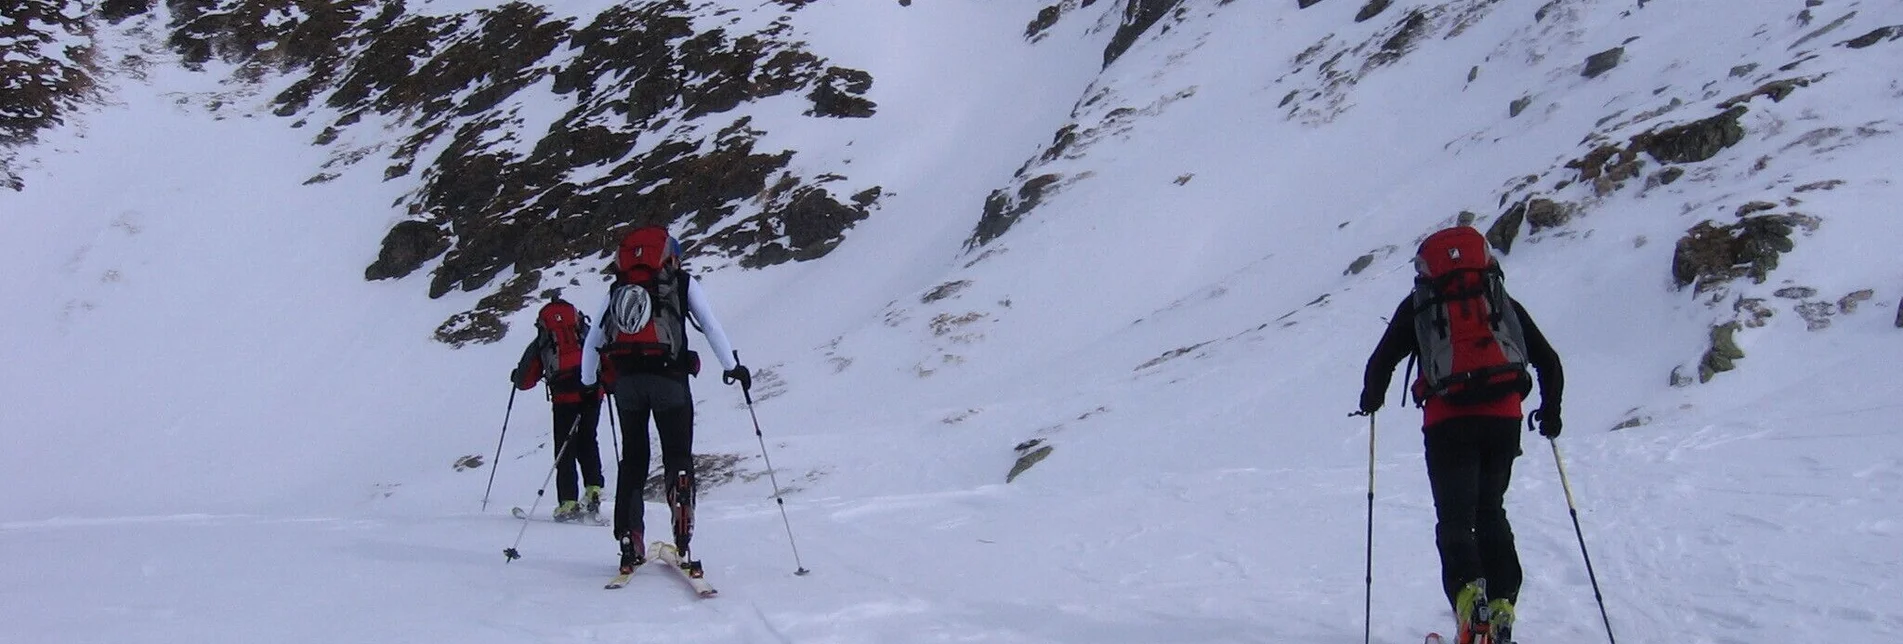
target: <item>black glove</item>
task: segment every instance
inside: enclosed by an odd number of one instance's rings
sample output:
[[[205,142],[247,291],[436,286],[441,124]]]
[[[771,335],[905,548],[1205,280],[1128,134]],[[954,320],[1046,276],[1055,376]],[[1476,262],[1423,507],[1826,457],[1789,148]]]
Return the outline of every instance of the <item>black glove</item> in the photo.
[[[1364,389],[1360,394],[1359,410],[1364,414],[1372,414],[1380,409],[1383,403],[1383,397],[1382,392],[1373,390]]]
[[[1562,428],[1560,410],[1558,406],[1541,407],[1535,411],[1533,416],[1537,423],[1537,430],[1544,438],[1553,439],[1560,435]]]
[[[745,391],[750,391],[751,383],[751,377],[750,370],[744,365],[737,365],[735,368],[722,372],[723,380],[726,384],[731,384],[737,381]]]

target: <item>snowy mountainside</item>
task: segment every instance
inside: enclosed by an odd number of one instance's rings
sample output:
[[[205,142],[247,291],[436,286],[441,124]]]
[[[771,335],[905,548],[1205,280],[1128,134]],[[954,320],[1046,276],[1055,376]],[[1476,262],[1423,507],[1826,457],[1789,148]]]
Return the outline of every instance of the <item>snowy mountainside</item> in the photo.
[[[1897,235],[1883,209],[1896,198],[1895,6],[1877,2],[1739,3],[1705,0],[1499,2],[917,1],[896,3],[654,3],[692,23],[774,30],[833,65],[867,72],[875,115],[814,119],[795,95],[744,101],[705,128],[751,118],[754,150],[794,150],[786,173],[880,187],[880,201],[821,258],[763,265],[694,250],[724,324],[759,377],[754,405],[787,502],[782,525],[740,395],[708,374],[696,381],[699,453],[735,459],[702,500],[697,548],[724,597],[691,604],[658,573],[616,594],[597,590],[613,554],[603,529],[508,521],[505,507],[531,505],[547,471],[548,410],[537,391],[503,396],[532,311],[494,304],[559,287],[580,303],[600,297],[598,242],[559,245],[546,266],[472,290],[435,291],[435,260],[400,278],[363,280],[394,230],[447,168],[392,176],[350,153],[416,135],[407,113],[371,114],[313,146],[311,127],[344,116],[328,106],[282,117],[276,98],[301,76],[153,44],[165,21],[122,22],[101,47],[154,60],[145,77],[112,76],[107,96],[21,149],[23,190],[0,192],[0,214],[22,231],[0,243],[1,295],[22,312],[4,322],[6,428],[18,446],[0,455],[0,514],[6,635],[28,641],[310,640],[1226,642],[1339,641],[1361,635],[1363,499],[1375,477],[1373,639],[1408,643],[1443,623],[1415,413],[1394,402],[1373,420],[1350,419],[1362,363],[1407,283],[1417,239],[1467,213],[1507,251],[1508,282],[1567,360],[1567,434],[1559,441],[1614,630],[1625,641],[1882,641],[1903,632],[1903,611],[1890,596],[1903,466],[1893,422]],[[1526,640],[1598,641],[1605,637],[1547,442],[1528,437],[1509,503],[1527,570],[1521,628]],[[576,103],[551,90],[560,64],[537,62],[501,111],[445,119],[517,118],[464,159],[515,150]],[[463,22],[430,43],[466,42],[489,2],[408,2],[407,14]],[[445,318],[496,310],[500,341],[451,347],[434,333]],[[543,20],[585,28],[617,4],[549,3]],[[744,197],[731,217],[689,233],[690,244],[772,209]],[[491,460],[506,403],[512,409],[488,511],[478,505]],[[790,529],[810,576],[795,577]]]

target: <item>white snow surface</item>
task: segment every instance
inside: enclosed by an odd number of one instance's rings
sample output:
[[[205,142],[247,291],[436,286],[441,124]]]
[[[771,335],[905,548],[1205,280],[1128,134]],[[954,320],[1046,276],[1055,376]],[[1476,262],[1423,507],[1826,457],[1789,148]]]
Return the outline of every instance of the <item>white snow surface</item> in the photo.
[[[517,313],[506,341],[452,350],[430,333],[480,294],[425,298],[427,271],[381,283],[361,279],[408,186],[359,169],[310,185],[327,153],[261,105],[273,94],[158,61],[144,77],[111,77],[107,99],[25,151],[24,192],[0,191],[0,350],[0,642],[1348,642],[1362,637],[1368,485],[1373,485],[1372,640],[1400,644],[1446,628],[1416,411],[1392,403],[1371,423],[1351,417],[1364,361],[1408,283],[1412,244],[1465,209],[1492,219],[1502,187],[1529,173],[1551,187],[1596,131],[1617,143],[1652,126],[1702,119],[1769,78],[1822,78],[1779,101],[1752,99],[1744,139],[1670,185],[1610,192],[1565,226],[1522,237],[1505,261],[1512,287],[1567,365],[1566,434],[1553,444],[1529,434],[1507,502],[1526,571],[1518,630],[1524,643],[1592,643],[1608,639],[1568,511],[1575,508],[1614,633],[1622,643],[1903,642],[1903,433],[1899,433],[1900,296],[1898,41],[1853,51],[1837,43],[1903,19],[1896,2],[1829,0],[1798,19],[1796,2],[1560,0],[1537,22],[1528,3],[1503,3],[1350,85],[1328,118],[1285,118],[1284,95],[1321,89],[1297,55],[1322,39],[1353,47],[1429,3],[1401,0],[1372,21],[1353,23],[1359,3],[1189,1],[1106,69],[1100,64],[1123,3],[1060,1],[1066,17],[1034,44],[1023,37],[1041,2],[915,0],[819,3],[795,14],[794,25],[821,55],[874,74],[875,119],[817,121],[773,113],[767,141],[892,193],[834,254],[813,262],[702,275],[745,362],[755,368],[759,439],[738,390],[699,378],[697,452],[740,454],[745,478],[703,493],[695,546],[721,596],[699,601],[663,570],[643,569],[628,589],[601,590],[615,563],[609,529],[511,520],[509,506],[531,506],[548,470],[549,409],[539,393],[504,389],[533,312]],[[1704,296],[1671,286],[1673,243],[1703,218],[1726,223],[1744,202],[1786,200],[1820,220],[1762,285],[1743,279]],[[1101,131],[1033,172],[1063,175],[1062,187],[985,249],[963,248],[985,200],[1070,122]],[[1671,386],[1674,367],[1694,372],[1710,328],[1756,297],[1775,314],[1736,335],[1748,357],[1707,383]],[[1625,63],[1595,80],[1579,76],[1584,57],[1624,43]],[[1008,485],[1016,445],[1034,438],[1055,450]],[[489,505],[481,507],[491,468],[455,470],[458,457],[492,457],[509,410]],[[785,489],[783,516],[759,455],[764,443]],[[1796,307],[1822,301],[1829,325],[1812,331]],[[1680,99],[1661,120],[1615,124]],[[665,532],[665,508],[651,504],[650,533]],[[935,286],[963,282],[950,297],[924,302]],[[1588,185],[1541,193],[1579,202]],[[1376,261],[1358,274],[1343,270],[1365,252]],[[422,3],[449,12],[482,2]],[[1572,509],[1555,465],[1564,455]]]

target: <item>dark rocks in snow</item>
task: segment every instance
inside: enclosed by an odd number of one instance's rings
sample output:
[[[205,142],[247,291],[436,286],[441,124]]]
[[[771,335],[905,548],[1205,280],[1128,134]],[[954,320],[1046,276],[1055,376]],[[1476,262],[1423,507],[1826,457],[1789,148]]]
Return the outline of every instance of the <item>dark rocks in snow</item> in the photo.
[[[848,118],[867,118],[873,116],[876,110],[876,104],[862,96],[871,89],[873,80],[870,74],[864,71],[831,66],[817,82],[809,97],[814,107],[805,114],[809,116]]]
[[[1694,226],[1677,243],[1673,261],[1673,277],[1678,288],[1696,284],[1695,290],[1701,292],[1738,277],[1748,277],[1761,284],[1778,265],[1780,255],[1794,248],[1793,234],[1800,228],[1807,232],[1816,228],[1820,222],[1811,216],[1793,213],[1746,216],[1736,223],[1723,226],[1707,219]]]
[[[1502,254],[1510,254],[1511,248],[1517,238],[1521,226],[1525,220],[1527,205],[1526,200],[1514,204],[1492,223],[1486,233],[1486,237],[1493,248]]]
[[[1699,366],[1699,383],[1707,382],[1717,374],[1735,369],[1735,361],[1744,358],[1746,354],[1736,345],[1735,334],[1741,327],[1738,323],[1732,322],[1712,327],[1709,334],[1710,347],[1701,359]]]
[[[371,281],[405,276],[420,268],[424,263],[439,256],[450,248],[450,243],[445,233],[437,226],[421,221],[404,221],[396,224],[385,237],[377,260],[365,269],[365,279]]]
[[[1371,253],[1360,256],[1354,260],[1343,273],[1343,275],[1356,275],[1363,271],[1371,265],[1375,259],[1375,255]]]
[[[1526,109],[1530,104],[1533,99],[1529,96],[1524,96],[1510,102],[1509,107],[1509,118],[1516,117]]]
[[[1304,9],[1319,3],[1322,0],[1297,0],[1298,5],[1298,9]]]
[[[1568,223],[1577,209],[1576,205],[1545,199],[1531,199],[1526,203],[1525,212],[1525,219],[1529,227],[1529,232],[1538,232],[1543,229],[1560,227]]]
[[[1622,62],[1623,54],[1623,47],[1616,47],[1587,57],[1581,75],[1587,78],[1594,78],[1616,67]]]
[[[1103,64],[1106,68],[1133,45],[1135,41],[1180,4],[1183,0],[1125,0],[1124,16],[1121,24],[1104,51]]]
[[[1006,482],[1011,483],[1020,475],[1049,456],[1053,450],[1053,446],[1045,444],[1043,439],[1032,439],[1019,444],[1013,449],[1020,455],[1017,459],[1007,475]]]
[[[1868,33],[1843,43],[1847,48],[1860,49],[1874,45],[1880,42],[1896,40],[1903,37],[1903,25],[1893,25],[1878,28]]]
[[[971,237],[966,241],[966,248],[971,249],[985,244],[1001,236],[1023,215],[1035,208],[1041,201],[1046,192],[1061,180],[1061,176],[1056,174],[1044,174],[1026,181],[1013,193],[1001,189],[993,191],[987,198],[981,218]]]
[[[1354,22],[1360,23],[1375,17],[1391,5],[1391,0],[1369,0],[1357,13],[1354,18]]]
[[[1718,107],[1726,109],[1745,103],[1758,96],[1764,96],[1769,98],[1774,102],[1780,102],[1797,88],[1808,87],[1814,79],[1808,78],[1792,78],[1768,82],[1749,92],[1737,96],[1720,103]]]
[[[1721,151],[1743,140],[1744,131],[1738,120],[1747,112],[1745,106],[1734,106],[1722,113],[1711,117],[1646,135],[1642,147],[1646,153],[1664,163],[1688,163],[1702,161],[1717,155]]]

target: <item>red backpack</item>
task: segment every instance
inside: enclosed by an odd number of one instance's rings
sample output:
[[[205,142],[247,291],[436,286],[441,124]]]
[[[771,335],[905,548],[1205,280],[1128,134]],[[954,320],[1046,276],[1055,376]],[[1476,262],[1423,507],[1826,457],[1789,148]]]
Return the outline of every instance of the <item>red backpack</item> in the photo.
[[[1503,274],[1483,235],[1473,227],[1461,226],[1435,232],[1423,241],[1414,260],[1418,272],[1412,297],[1415,310],[1414,324],[1418,348],[1419,374],[1413,392],[1417,401],[1435,396],[1458,406],[1494,401],[1510,394],[1527,395],[1531,390],[1522,325],[1503,286]]]
[[[610,342],[602,349],[617,370],[641,372],[674,371],[695,372],[699,368],[686,342],[686,274],[680,263],[679,244],[661,227],[641,227],[629,232],[619,245],[616,255],[616,280],[610,291],[610,305],[603,323]]]
[[[551,388],[571,389],[580,387],[580,372],[582,357],[582,340],[588,334],[588,321],[570,302],[557,298],[543,306],[537,315],[536,322],[538,333],[537,341],[540,348],[540,361],[544,374],[544,378]]]

